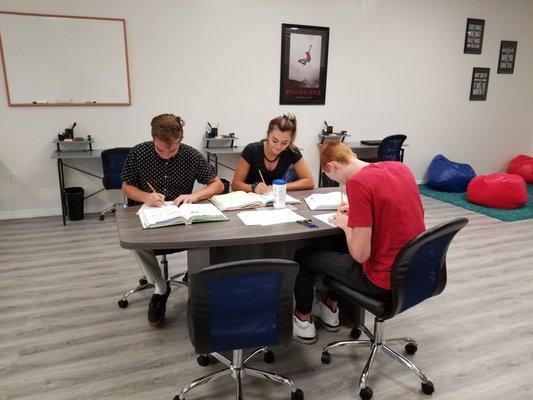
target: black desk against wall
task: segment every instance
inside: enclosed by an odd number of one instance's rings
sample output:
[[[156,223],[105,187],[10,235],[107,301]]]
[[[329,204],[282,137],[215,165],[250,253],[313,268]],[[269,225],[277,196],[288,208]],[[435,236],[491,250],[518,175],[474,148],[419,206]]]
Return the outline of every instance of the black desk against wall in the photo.
[[[92,176],[101,180],[102,176],[97,175],[89,171],[84,170],[69,163],[78,160],[97,160],[100,165],[101,163],[101,154],[102,150],[78,151],[66,151],[56,150],[51,155],[51,159],[57,159],[58,177],[60,194],[62,213],[62,221],[64,226],[66,223],[66,208],[65,187],[66,185],[65,168],[73,169],[87,175]],[[85,199],[94,195],[106,189],[101,189],[83,198]]]

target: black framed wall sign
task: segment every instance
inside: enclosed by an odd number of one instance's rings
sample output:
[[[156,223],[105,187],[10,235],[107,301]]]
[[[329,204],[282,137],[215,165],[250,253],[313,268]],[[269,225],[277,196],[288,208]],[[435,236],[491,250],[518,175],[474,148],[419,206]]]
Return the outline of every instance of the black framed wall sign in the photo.
[[[470,98],[471,101],[485,101],[487,97],[488,86],[490,73],[490,68],[473,67],[473,70],[471,83]]]
[[[485,20],[479,19],[468,18],[467,20],[465,37],[464,48],[464,53],[469,54],[482,54],[483,35],[484,35]]]
[[[513,74],[515,65],[517,46],[517,41],[501,41],[498,64],[498,68],[497,72],[503,74]]]
[[[303,25],[282,24],[281,66],[280,79],[280,104],[325,104],[329,33],[329,28]]]

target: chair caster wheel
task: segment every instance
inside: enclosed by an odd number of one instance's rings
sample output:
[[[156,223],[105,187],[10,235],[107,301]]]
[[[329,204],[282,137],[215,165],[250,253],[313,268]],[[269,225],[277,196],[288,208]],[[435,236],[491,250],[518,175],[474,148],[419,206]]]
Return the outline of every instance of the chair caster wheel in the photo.
[[[146,278],[142,278],[140,279],[139,280],[139,285],[144,286],[142,285],[147,285],[148,283],[147,279]]]
[[[209,365],[210,363],[210,359],[209,355],[201,355],[197,357],[197,362],[199,366],[205,367]]]
[[[423,383],[421,384],[421,388],[424,394],[431,395],[434,391],[434,386],[432,382],[428,380],[427,383]]]
[[[264,353],[264,362],[268,364],[272,364],[275,360],[275,355],[273,351],[269,350],[268,351]]]
[[[373,396],[373,392],[371,388],[367,386],[363,389],[360,390],[359,394],[362,400],[370,400],[372,397]]]
[[[291,400],[304,400],[304,394],[302,390],[301,389],[297,389],[296,391],[291,394]]]
[[[118,306],[123,309],[128,307],[128,300],[124,299],[122,299],[118,301]]]
[[[329,352],[325,351],[323,351],[321,355],[321,362],[324,364],[330,364],[331,362],[331,356]]]
[[[106,218],[105,217],[104,215],[100,215],[99,218],[100,221],[102,221]]]
[[[357,328],[359,327],[355,327],[351,330],[350,335],[351,337],[355,339],[359,339],[360,335],[361,337],[361,331]]]
[[[412,343],[409,343],[405,345],[405,349],[406,353],[410,355],[414,355],[418,349],[416,344]]]

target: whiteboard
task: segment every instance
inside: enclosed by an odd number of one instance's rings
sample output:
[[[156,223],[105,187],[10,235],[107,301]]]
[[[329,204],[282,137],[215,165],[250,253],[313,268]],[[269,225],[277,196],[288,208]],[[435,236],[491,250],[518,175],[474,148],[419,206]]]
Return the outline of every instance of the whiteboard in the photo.
[[[0,46],[8,104],[12,106],[63,106],[131,105],[125,19],[38,14],[19,13],[0,11]]]

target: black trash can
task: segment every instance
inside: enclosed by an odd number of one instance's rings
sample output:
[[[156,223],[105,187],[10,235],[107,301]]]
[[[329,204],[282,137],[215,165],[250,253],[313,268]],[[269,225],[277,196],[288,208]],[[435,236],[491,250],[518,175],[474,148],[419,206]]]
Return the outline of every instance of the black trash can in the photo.
[[[65,197],[67,212],[70,221],[82,220],[84,217],[84,189],[81,187],[66,187],[65,190]]]

